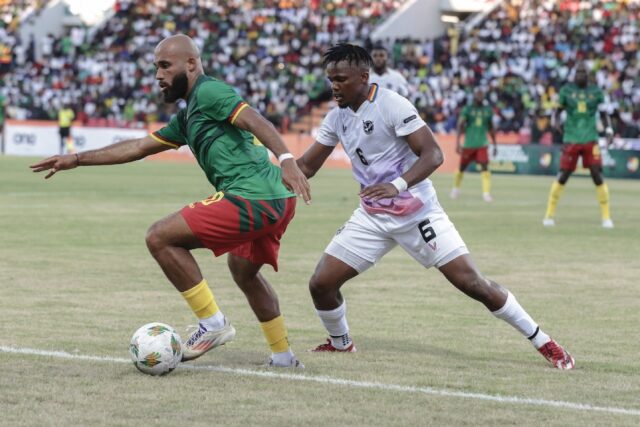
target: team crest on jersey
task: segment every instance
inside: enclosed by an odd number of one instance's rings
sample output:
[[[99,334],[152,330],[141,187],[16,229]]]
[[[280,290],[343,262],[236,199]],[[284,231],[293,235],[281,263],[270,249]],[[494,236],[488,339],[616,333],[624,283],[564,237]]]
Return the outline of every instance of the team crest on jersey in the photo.
[[[368,121],[363,121],[363,127],[365,134],[369,135],[373,132],[374,128],[374,125],[372,121],[370,121],[366,120]]]

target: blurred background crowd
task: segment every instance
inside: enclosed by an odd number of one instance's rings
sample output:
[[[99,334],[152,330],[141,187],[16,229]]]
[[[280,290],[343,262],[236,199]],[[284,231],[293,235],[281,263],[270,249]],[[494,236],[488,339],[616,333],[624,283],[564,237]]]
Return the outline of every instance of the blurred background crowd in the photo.
[[[200,47],[206,73],[234,85],[247,101],[284,130],[314,106],[330,99],[330,92],[320,64],[323,50],[340,41],[356,42],[370,48],[372,31],[405,0],[207,0],[203,1],[117,0],[109,16],[95,27],[71,26],[60,38],[49,34],[39,40],[21,41],[17,29],[25,10],[42,8],[47,1],[0,0],[0,92],[5,98],[7,117],[21,119],[55,119],[60,106],[69,104],[84,123],[129,125],[168,120],[176,107],[162,104],[154,79],[153,48],[163,37],[180,32],[190,35]],[[613,118],[617,134],[624,138],[640,137],[640,76],[638,42],[640,38],[640,4],[631,2],[591,0],[513,0],[502,2],[468,31],[454,24],[442,37],[430,40],[400,39],[375,41],[387,47],[391,66],[405,76],[409,84],[409,98],[436,132],[453,132],[460,108],[469,100],[474,88],[483,87],[495,112],[495,126],[503,132],[527,132],[535,143],[551,129],[549,117],[557,102],[559,88],[570,79],[576,62],[584,60],[593,73],[593,82],[606,92],[604,108]],[[40,46],[40,55],[36,55],[36,44]]]

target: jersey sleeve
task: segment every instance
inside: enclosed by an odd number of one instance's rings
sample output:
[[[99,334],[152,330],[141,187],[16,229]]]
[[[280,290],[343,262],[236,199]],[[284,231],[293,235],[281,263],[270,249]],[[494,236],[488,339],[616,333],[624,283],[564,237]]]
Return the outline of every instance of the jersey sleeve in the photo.
[[[240,112],[249,106],[233,88],[225,83],[216,81],[204,82],[199,89],[197,95],[197,101],[200,106],[202,114],[209,119],[221,122],[227,120],[233,124],[237,118]]]
[[[385,107],[388,125],[394,128],[394,131],[397,137],[401,137],[406,136],[426,125],[420,116],[417,110],[410,101],[403,97],[394,93],[395,96],[390,96],[384,105]]]
[[[183,120],[185,113],[185,109],[182,109],[175,115],[171,119],[167,125],[157,131],[150,134],[152,138],[162,144],[170,146],[174,148],[178,148],[183,145],[186,145],[187,143],[181,122]]]
[[[337,131],[337,125],[338,113],[337,108],[333,108],[325,117],[322,122],[317,134],[316,139],[317,142],[326,146],[334,147],[339,143],[339,139]]]
[[[460,112],[460,119],[464,120],[464,121],[466,125],[469,121],[468,118],[469,107],[468,105],[464,105]]]
[[[566,107],[566,103],[567,93],[568,89],[567,86],[563,86],[560,91],[559,94],[559,105],[561,108],[565,108]]]

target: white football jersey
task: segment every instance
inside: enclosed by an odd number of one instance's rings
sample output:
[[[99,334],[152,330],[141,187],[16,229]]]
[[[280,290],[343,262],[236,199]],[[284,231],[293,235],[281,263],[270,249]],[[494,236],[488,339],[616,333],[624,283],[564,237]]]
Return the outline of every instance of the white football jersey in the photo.
[[[387,68],[383,74],[377,74],[372,68],[370,72],[369,83],[373,83],[378,84],[379,87],[394,91],[405,97],[408,97],[409,93],[407,81],[402,74],[394,70]]]
[[[325,117],[318,131],[317,142],[327,146],[336,146],[340,141],[351,161],[353,176],[363,187],[381,183],[387,183],[400,176],[410,168],[418,159],[404,138],[426,125],[419,115],[415,107],[405,98],[393,91],[382,88],[372,84],[367,99],[355,113],[351,108],[333,108]],[[426,179],[409,188],[410,194],[425,202],[436,194],[430,180]]]

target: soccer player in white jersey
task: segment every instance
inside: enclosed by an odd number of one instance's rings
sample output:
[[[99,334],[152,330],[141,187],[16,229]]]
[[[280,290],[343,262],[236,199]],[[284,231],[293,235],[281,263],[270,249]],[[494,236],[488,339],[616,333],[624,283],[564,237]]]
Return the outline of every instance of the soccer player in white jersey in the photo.
[[[571,369],[575,365],[572,356],[546,334],[521,306],[507,289],[483,276],[473,262],[464,242],[440,205],[429,177],[443,162],[443,155],[431,132],[411,103],[396,93],[369,83],[369,70],[372,64],[371,56],[363,48],[349,44],[339,44],[325,52],[323,64],[338,106],[329,112],[322,123],[316,141],[296,162],[307,177],[312,177],[321,167],[339,142],[351,159],[353,176],[361,184],[360,205],[326,248],[309,283],[310,292],[317,312],[330,337],[325,344],[318,346],[314,351],[355,352],[356,348],[350,334],[346,316],[346,303],[340,291],[342,284],[371,267],[398,244],[424,267],[436,266],[457,289],[486,306],[496,317],[504,320],[525,336],[552,365],[559,369]]]
[[[408,82],[402,74],[394,70],[387,67],[388,55],[386,48],[381,45],[376,45],[371,49],[371,54],[373,62],[372,71],[370,72],[369,81],[370,84],[377,84],[379,87],[389,89],[394,91],[405,97],[409,96]]]

